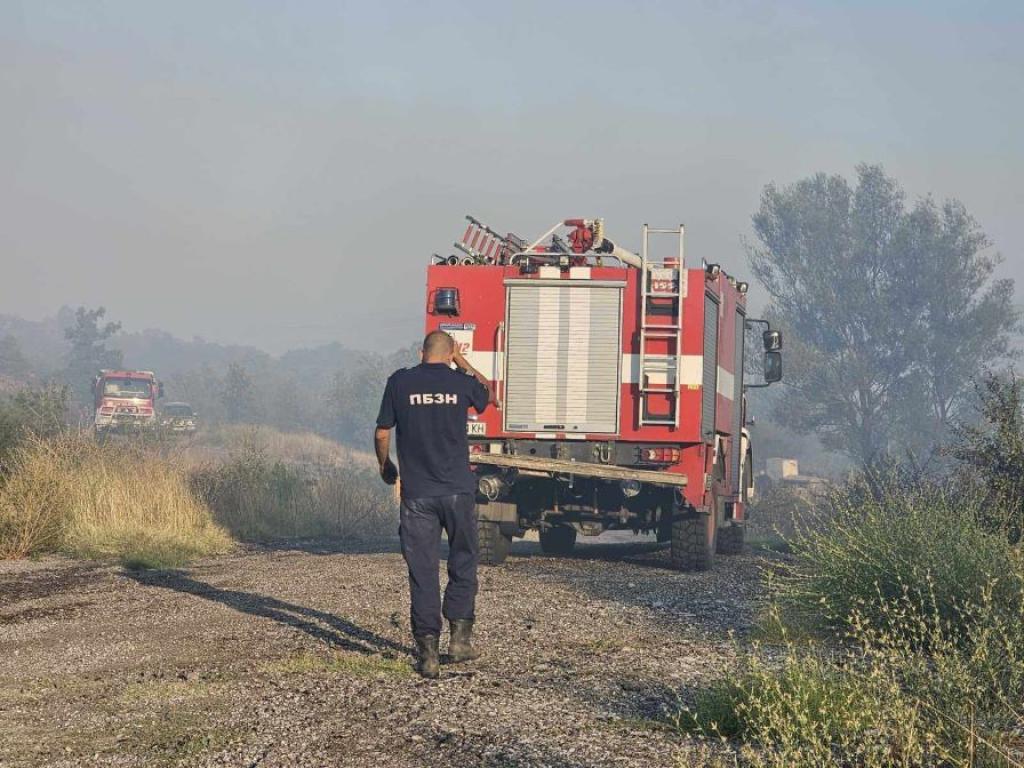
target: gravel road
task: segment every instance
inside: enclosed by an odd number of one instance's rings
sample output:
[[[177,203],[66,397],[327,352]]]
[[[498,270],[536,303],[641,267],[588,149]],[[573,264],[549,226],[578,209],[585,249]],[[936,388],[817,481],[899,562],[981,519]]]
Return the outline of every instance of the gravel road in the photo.
[[[744,634],[759,608],[759,559],[752,555],[719,559],[713,574],[682,574],[667,570],[667,550],[644,539],[618,537],[582,544],[572,558],[545,558],[533,542],[517,542],[506,566],[482,570],[477,627],[484,658],[471,664],[443,668],[440,681],[427,682],[412,674],[405,572],[394,541],[355,546],[325,543],[249,549],[175,572],[130,572],[117,567],[60,560],[0,563],[0,766],[446,766],[553,766],[687,766],[698,746],[664,726],[664,718],[734,659],[730,630]]]

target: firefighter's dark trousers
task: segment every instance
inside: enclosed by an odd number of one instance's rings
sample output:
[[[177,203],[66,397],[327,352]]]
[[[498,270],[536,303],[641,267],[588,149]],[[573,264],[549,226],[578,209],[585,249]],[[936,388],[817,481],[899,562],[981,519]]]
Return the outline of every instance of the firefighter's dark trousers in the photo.
[[[478,544],[475,499],[474,494],[459,494],[450,496],[401,500],[400,536],[403,555],[408,566],[411,598],[411,623],[414,636],[440,635],[442,628],[442,615],[449,620],[474,619],[475,599],[477,591]],[[448,580],[442,607],[439,582],[440,536],[442,526],[447,533],[449,548],[447,564]]]

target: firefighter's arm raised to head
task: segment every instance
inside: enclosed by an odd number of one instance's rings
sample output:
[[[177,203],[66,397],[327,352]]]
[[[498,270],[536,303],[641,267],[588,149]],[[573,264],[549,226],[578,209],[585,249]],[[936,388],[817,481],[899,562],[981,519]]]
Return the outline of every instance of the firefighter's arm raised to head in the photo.
[[[453,355],[453,362],[462,370],[474,376],[486,389],[488,393],[488,402],[492,403],[496,403],[494,392],[490,380],[472,366],[456,348]]]
[[[374,444],[376,456],[378,461],[380,474],[385,483],[393,486],[398,476],[397,469],[390,458],[390,430],[382,427],[376,427],[374,435]]]

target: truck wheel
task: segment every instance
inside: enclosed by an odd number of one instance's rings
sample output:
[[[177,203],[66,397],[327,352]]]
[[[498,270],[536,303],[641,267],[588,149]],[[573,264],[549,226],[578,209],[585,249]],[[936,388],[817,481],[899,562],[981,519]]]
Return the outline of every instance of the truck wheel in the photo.
[[[567,555],[571,553],[575,544],[577,533],[576,529],[569,526],[556,526],[539,531],[540,546],[543,553],[551,555]]]
[[[716,526],[715,516],[710,514],[694,513],[674,520],[672,526],[671,553],[671,561],[673,568],[684,571],[711,571],[715,554]]]
[[[511,542],[510,537],[506,537],[501,531],[498,523],[490,522],[479,522],[478,529],[479,562],[483,565],[499,565],[504,562],[507,557]]]
[[[745,526],[741,523],[732,522],[717,531],[717,553],[725,555],[732,555],[741,554],[744,548]]]

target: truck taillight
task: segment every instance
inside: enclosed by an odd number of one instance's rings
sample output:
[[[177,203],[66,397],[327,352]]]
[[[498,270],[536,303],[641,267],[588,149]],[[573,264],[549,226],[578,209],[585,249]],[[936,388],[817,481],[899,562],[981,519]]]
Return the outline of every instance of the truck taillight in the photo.
[[[643,450],[643,457],[645,461],[657,463],[670,464],[678,463],[680,456],[680,449],[672,447],[648,447]]]

